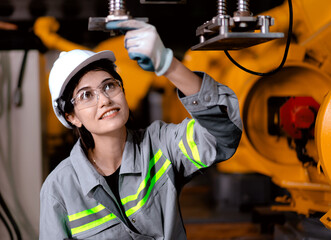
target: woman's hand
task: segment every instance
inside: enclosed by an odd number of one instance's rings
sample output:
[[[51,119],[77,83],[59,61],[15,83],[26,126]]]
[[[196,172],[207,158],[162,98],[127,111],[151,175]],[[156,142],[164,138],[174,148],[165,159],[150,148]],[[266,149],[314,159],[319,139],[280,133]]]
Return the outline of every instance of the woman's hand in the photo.
[[[128,51],[130,58],[137,61],[140,67],[148,71],[153,71],[159,76],[163,75],[169,68],[172,62],[173,58],[173,53],[171,49],[165,48],[163,43],[155,27],[149,24],[142,21],[132,20],[120,22],[116,25],[120,28],[129,29],[135,29],[127,32],[125,36],[125,47]]]

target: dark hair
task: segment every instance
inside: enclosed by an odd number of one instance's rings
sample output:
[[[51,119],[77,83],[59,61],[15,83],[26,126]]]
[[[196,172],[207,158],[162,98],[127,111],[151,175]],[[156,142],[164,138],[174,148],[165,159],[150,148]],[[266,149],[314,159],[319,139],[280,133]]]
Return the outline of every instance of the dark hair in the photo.
[[[115,66],[113,62],[107,59],[102,59],[91,63],[83,68],[73,76],[67,85],[59,101],[64,101],[64,106],[62,110],[63,117],[66,113],[70,114],[74,112],[74,107],[71,101],[73,94],[74,90],[78,84],[81,78],[87,73],[91,71],[103,71],[107,72],[117,80],[121,81],[122,87],[124,93],[123,83],[122,79],[119,74],[115,70]],[[90,149],[94,149],[95,145],[92,135],[83,125],[79,128],[69,122],[70,125],[73,129],[76,136],[80,138],[83,147],[86,152]],[[130,128],[133,126],[133,118],[131,110],[129,114],[129,119],[126,124],[127,127]]]

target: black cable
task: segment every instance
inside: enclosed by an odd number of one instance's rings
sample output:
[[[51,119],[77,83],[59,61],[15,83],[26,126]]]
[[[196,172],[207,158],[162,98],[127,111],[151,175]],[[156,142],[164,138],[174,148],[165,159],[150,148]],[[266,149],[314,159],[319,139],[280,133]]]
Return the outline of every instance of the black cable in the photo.
[[[13,240],[14,240],[14,238],[11,230],[10,227],[7,222],[3,215],[2,215],[0,211],[0,218],[4,224],[10,236],[10,239]]]
[[[283,58],[282,61],[279,66],[275,69],[269,72],[265,73],[256,72],[248,69],[244,67],[234,60],[230,55],[227,50],[224,50],[224,52],[231,62],[239,68],[251,74],[261,76],[269,76],[279,71],[284,65],[286,61],[290,45],[292,33],[293,23],[293,11],[292,0],[288,0],[289,10],[289,24],[287,40]]]
[[[16,223],[9,210],[0,192],[0,204],[8,218],[8,219],[12,225],[13,228],[15,232],[17,239],[17,240],[21,240],[22,239],[20,231],[17,224]]]
[[[24,52],[23,58],[20,71],[17,87],[14,94],[14,102],[17,107],[20,107],[22,105],[23,99],[22,86],[24,74],[25,67],[26,65],[26,61],[29,49],[25,49]]]

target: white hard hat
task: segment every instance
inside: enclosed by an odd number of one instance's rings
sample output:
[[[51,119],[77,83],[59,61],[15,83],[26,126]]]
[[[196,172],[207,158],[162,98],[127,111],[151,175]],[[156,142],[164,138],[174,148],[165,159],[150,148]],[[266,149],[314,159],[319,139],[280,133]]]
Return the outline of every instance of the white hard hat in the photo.
[[[54,63],[49,76],[49,87],[51,95],[52,101],[52,105],[55,113],[57,117],[64,126],[68,128],[72,128],[65,118],[62,113],[63,109],[59,109],[64,106],[59,106],[57,101],[62,95],[67,85],[70,80],[76,73],[89,64],[98,60],[103,59],[107,59],[113,62],[115,62],[116,59],[112,51],[103,51],[96,53],[91,51],[85,50],[73,50],[68,52],[61,52],[58,59]]]

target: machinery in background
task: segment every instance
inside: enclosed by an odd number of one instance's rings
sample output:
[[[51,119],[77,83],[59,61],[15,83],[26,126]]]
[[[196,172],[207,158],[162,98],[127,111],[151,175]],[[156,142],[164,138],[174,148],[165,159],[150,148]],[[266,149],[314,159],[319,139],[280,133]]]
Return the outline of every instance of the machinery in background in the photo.
[[[239,99],[244,126],[244,130],[241,142],[236,154],[230,160],[218,165],[218,172],[225,174],[242,174],[259,173],[270,177],[273,183],[288,192],[282,196],[277,197],[272,209],[279,212],[294,212],[309,219],[326,214],[321,220],[327,228],[331,228],[331,219],[329,211],[331,206],[331,186],[327,160],[330,147],[326,140],[331,133],[329,129],[331,123],[324,117],[322,127],[317,125],[317,115],[326,115],[329,111],[323,102],[325,97],[331,89],[331,74],[330,69],[331,46],[328,40],[331,36],[330,16],[329,11],[331,5],[329,1],[325,0],[316,5],[313,0],[305,1],[293,0],[294,17],[293,36],[287,61],[283,68],[275,74],[266,76],[255,76],[242,71],[230,63],[222,51],[188,51],[183,62],[190,68],[207,72],[216,79],[234,90]],[[234,57],[244,64],[261,72],[270,71],[281,58],[284,51],[284,40],[277,40],[232,53]],[[274,16],[277,20],[273,30],[286,32],[288,25],[288,5],[286,1],[281,5],[263,14]],[[284,234],[288,231],[299,231],[296,225],[292,230],[279,228],[278,233]],[[301,233],[309,235],[304,229],[300,229]],[[330,231],[326,235],[330,238]]]
[[[249,8],[249,0],[237,0],[237,11],[235,11],[232,18],[227,12],[227,0],[218,0],[218,15],[197,28],[196,34],[200,39],[200,43],[192,47],[192,50],[236,50],[249,47],[275,39],[284,38],[284,33],[274,33],[270,32],[270,26],[274,25],[274,19],[270,16],[259,15],[254,17]],[[260,32],[255,32],[255,30],[260,30]]]

